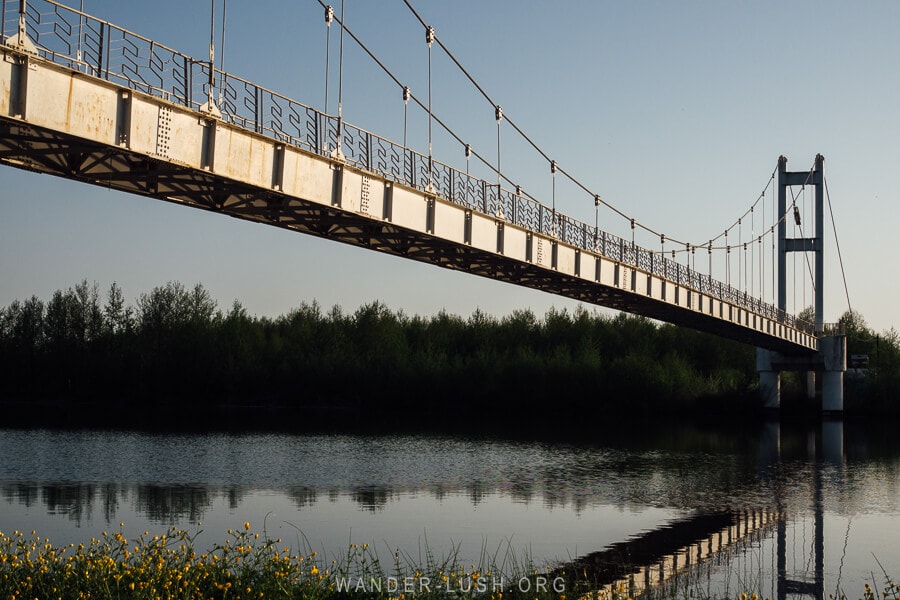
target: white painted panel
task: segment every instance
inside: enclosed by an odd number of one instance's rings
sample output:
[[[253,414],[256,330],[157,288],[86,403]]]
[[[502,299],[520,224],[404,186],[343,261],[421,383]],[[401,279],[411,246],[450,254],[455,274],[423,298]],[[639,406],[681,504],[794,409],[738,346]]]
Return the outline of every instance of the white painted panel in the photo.
[[[157,137],[159,114],[159,107],[157,103],[150,102],[142,96],[132,94],[131,105],[131,113],[129,139],[129,147],[134,151],[149,155],[155,155],[157,148]],[[199,167],[200,148],[196,148],[195,153],[197,158],[196,162],[188,163],[192,166]]]
[[[596,269],[596,257],[592,254],[583,251],[579,256],[579,273],[581,278],[593,281],[595,277]]]
[[[557,270],[562,273],[570,275],[574,275],[575,271],[575,249],[569,246],[558,244],[557,249]]]
[[[550,268],[552,264],[552,243],[550,239],[534,234],[532,242],[532,262],[543,267]]]
[[[332,189],[334,178],[334,172],[332,166],[327,160],[313,157],[293,147],[286,147],[283,177],[283,190],[285,194],[321,204],[330,205],[332,200]]]
[[[633,281],[634,285],[634,292],[641,295],[646,295],[647,291],[647,280],[646,273],[642,272],[643,271],[632,270],[632,279],[629,280],[629,283]]]
[[[352,212],[360,212],[360,206],[363,174],[346,168],[344,170],[342,187],[340,199],[340,207],[344,210]]]
[[[472,246],[481,249],[492,252],[496,252],[497,244],[497,225],[495,219],[481,214],[473,212],[472,217]]]
[[[435,208],[434,234],[439,237],[456,242],[461,244],[465,242],[465,209],[458,205],[447,203],[446,201],[436,200]]]
[[[620,289],[629,290],[631,289],[631,275],[632,269],[624,264],[619,264],[619,273],[618,286]]]
[[[504,232],[504,255],[522,261],[526,261],[526,232],[516,227],[506,224]]]
[[[607,286],[614,287],[615,283],[614,277],[615,265],[613,261],[603,258],[601,258],[601,272],[600,283]]]
[[[28,89],[26,101],[25,120],[36,125],[43,125],[59,131],[69,132],[69,104],[70,78],[51,70],[42,68],[35,68],[28,71]],[[60,102],[64,97],[68,100]]]
[[[206,125],[202,124],[196,114],[183,112],[175,108],[171,108],[170,135],[173,142],[169,145],[168,156],[172,159],[179,162],[197,167],[201,167],[201,157]],[[161,108],[168,106],[161,103]]]
[[[424,196],[395,185],[393,196],[392,215],[392,222],[400,226],[408,227],[417,231],[424,232],[426,227],[426,201]]]
[[[118,91],[98,84],[96,80],[85,80],[80,76],[74,75],[69,77],[71,84],[71,91],[69,113],[69,132],[77,136],[112,145],[116,144],[116,124],[118,101]],[[29,105],[27,110],[30,114],[35,107],[31,106],[29,98]]]
[[[28,122],[49,127],[60,131],[69,132],[70,89],[71,77],[55,71],[41,67],[36,67],[29,70],[26,105],[26,118]]]
[[[385,186],[383,180],[376,178],[362,172],[359,206],[359,213],[381,220],[383,216]]]
[[[272,158],[274,154],[274,141],[265,140],[254,135],[220,123],[217,127],[215,139],[215,150],[214,171],[229,178],[266,188],[271,188],[272,170]]]
[[[5,116],[10,114],[11,106],[11,94],[12,64],[5,60],[0,60],[0,114]]]

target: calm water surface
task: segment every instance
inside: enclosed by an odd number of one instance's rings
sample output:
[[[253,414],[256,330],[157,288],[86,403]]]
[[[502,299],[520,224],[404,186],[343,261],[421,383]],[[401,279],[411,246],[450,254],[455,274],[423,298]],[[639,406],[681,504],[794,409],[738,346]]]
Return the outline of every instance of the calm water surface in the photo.
[[[828,423],[799,426],[772,424],[725,431],[676,426],[633,429],[628,436],[611,439],[602,426],[593,440],[567,443],[450,436],[385,435],[381,436],[253,433],[190,434],[107,431],[0,430],[0,532],[36,530],[56,543],[83,542],[124,522],[126,537],[148,530],[160,533],[172,525],[201,532],[197,544],[206,549],[226,538],[226,531],[247,521],[298,548],[310,547],[328,556],[340,553],[350,542],[367,543],[390,555],[397,550],[418,558],[426,546],[440,556],[456,551],[464,562],[476,561],[483,552],[510,552],[552,564],[594,557],[594,562],[636,540],[654,540],[648,566],[662,564],[667,554],[686,557],[689,546],[707,545],[723,527],[709,524],[711,516],[741,523],[761,522],[752,532],[736,530],[734,544],[703,566],[708,580],[730,592],[751,588],[777,598],[779,589],[825,596],[840,588],[853,597],[861,595],[863,581],[883,581],[878,562],[900,579],[900,446],[892,432],[863,424]],[[763,515],[779,517],[762,526]]]

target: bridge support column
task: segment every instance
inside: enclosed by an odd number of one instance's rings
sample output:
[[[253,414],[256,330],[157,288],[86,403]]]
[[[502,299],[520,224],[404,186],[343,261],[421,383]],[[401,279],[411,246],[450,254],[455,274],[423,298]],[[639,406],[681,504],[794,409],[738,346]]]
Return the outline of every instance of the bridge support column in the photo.
[[[819,349],[816,353],[808,355],[786,355],[757,347],[757,370],[759,374],[759,391],[763,406],[767,408],[780,408],[780,372],[785,371],[795,371],[807,374],[807,392],[810,398],[814,398],[816,394],[816,380],[821,381],[821,412],[843,412],[843,376],[846,369],[846,335],[819,336]]]
[[[819,353],[823,360],[824,368],[822,383],[822,410],[826,412],[839,412],[843,411],[844,372],[846,371],[846,335],[821,337],[819,341]]]
[[[776,369],[773,365],[774,352],[761,348],[757,348],[757,370],[759,374],[759,391],[764,408],[780,408],[780,371]]]

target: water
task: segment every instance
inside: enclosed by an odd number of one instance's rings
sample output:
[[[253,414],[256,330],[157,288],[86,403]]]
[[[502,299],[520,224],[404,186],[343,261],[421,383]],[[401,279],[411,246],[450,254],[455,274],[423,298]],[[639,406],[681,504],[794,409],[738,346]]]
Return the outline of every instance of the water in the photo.
[[[122,530],[130,538],[145,530],[160,533],[172,525],[200,532],[196,544],[208,549],[245,521],[296,548],[312,548],[327,556],[339,554],[350,542],[367,543],[390,556],[397,550],[417,561],[426,547],[441,557],[455,552],[466,564],[486,554],[513,552],[542,564],[568,563],[590,555],[595,563],[628,541],[628,552],[638,557],[638,541],[676,536],[673,527],[690,530],[686,538],[653,543],[653,567],[640,571],[639,578],[657,571],[668,553],[683,565],[693,547],[711,547],[722,527],[704,524],[703,518],[748,524],[775,515],[783,516],[736,540],[692,575],[731,592],[752,588],[777,598],[779,589],[797,589],[801,580],[825,596],[840,589],[859,597],[864,581],[882,583],[879,561],[891,576],[900,574],[900,446],[892,432],[863,424],[763,425],[742,429],[701,429],[671,425],[664,428],[608,423],[588,441],[549,442],[536,439],[411,435],[296,435],[281,433],[176,433],[108,431],[0,430],[0,532],[36,530],[56,544],[84,542],[106,530]]]

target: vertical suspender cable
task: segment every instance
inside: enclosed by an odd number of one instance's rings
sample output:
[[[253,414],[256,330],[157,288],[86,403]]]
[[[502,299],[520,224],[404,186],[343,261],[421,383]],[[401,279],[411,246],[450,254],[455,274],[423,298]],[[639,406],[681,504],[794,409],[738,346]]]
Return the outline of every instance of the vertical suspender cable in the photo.
[[[807,306],[806,297],[806,287],[807,283],[806,276],[809,271],[807,267],[804,272],[804,275],[802,279],[803,286],[802,290],[803,294],[803,306],[804,310]],[[802,204],[804,213],[804,217],[810,213],[806,213],[806,191],[804,186],[803,191]],[[804,260],[808,265],[808,259],[804,250]],[[803,236],[803,229],[801,225],[801,236]]]
[[[725,267],[725,272],[726,284],[730,287],[730,273],[731,269],[730,262],[731,259],[730,254],[730,246],[728,243],[728,230],[726,229],[724,233],[725,241],[726,254]]]
[[[404,104],[403,144],[403,172],[407,181],[414,181],[412,154],[408,148],[407,134],[408,126],[408,103],[411,96],[411,91],[408,86],[404,86],[402,96]],[[406,172],[408,167],[409,173]]]
[[[744,280],[742,276],[743,272],[742,265],[742,259],[741,246],[745,250],[747,249],[743,246],[742,237],[742,219],[739,217],[738,222],[739,237],[738,250],[738,288],[743,290],[744,284]]]
[[[794,314],[798,314],[797,303],[797,295],[796,272],[797,253],[793,251],[792,256],[793,299],[793,310]],[[797,236],[797,218],[799,214],[797,211],[796,203],[794,201],[793,205],[795,214],[793,236],[795,239]]]
[[[341,27],[339,45],[339,75],[337,129],[336,151],[339,159],[342,155],[342,102],[343,80],[343,52],[345,24],[345,1],[341,0],[341,12],[340,23]]]
[[[403,143],[404,151],[407,147],[407,134],[408,112],[408,103],[411,96],[411,89],[406,85],[403,89],[403,94],[402,96],[404,104],[404,115],[403,138]]]
[[[757,244],[759,247],[759,299],[761,300],[765,297],[766,293],[765,285],[766,281],[765,275],[763,275],[763,270],[765,263],[764,257],[765,259],[766,246],[763,242],[763,238],[766,236],[764,228],[759,234],[759,240]],[[766,224],[764,220],[762,224]]]
[[[331,63],[331,23],[334,19],[334,7],[329,4],[325,9],[325,103],[322,109],[323,114],[328,115],[328,68]],[[321,134],[322,146],[322,153],[328,152],[328,144],[327,135]]]
[[[760,299],[763,300],[765,295],[764,287],[764,261],[765,245],[763,242],[765,235],[765,226],[766,222],[765,213],[765,190],[761,197],[762,212],[761,225],[762,225],[759,245],[760,243],[760,259],[759,263],[760,279]]]
[[[428,126],[428,165],[429,169],[428,190],[433,190],[433,158],[432,135],[433,112],[432,111],[432,47],[435,37],[435,31],[433,26],[426,26],[426,40],[428,48],[428,111],[429,115]]]
[[[498,210],[501,205],[501,187],[502,183],[501,168],[501,123],[503,116],[502,107],[499,105],[495,105],[495,116],[497,124],[497,194]]]
[[[20,0],[19,3],[18,28],[18,43],[21,45],[25,43],[26,29],[26,22],[25,18],[26,12],[26,0]]]
[[[772,276],[772,304],[776,305],[777,300],[776,295],[776,228],[780,220],[784,218],[784,215],[779,215],[777,211],[777,198],[775,185],[772,185],[772,199],[773,207],[772,212],[774,216],[774,223],[772,227],[772,246],[771,250],[772,256],[772,268],[771,272]]]
[[[755,224],[754,205],[750,208],[751,216],[751,225],[750,248],[750,271],[749,288],[751,297],[755,295],[755,243],[754,245],[755,237]]]
[[[82,30],[83,24],[84,0],[80,0],[80,9],[78,29],[78,41],[77,45],[76,58],[80,69],[81,68],[82,54],[82,40],[83,34]],[[2,18],[5,19],[5,10]],[[1,31],[0,35],[2,35]]]
[[[208,89],[208,109],[212,110],[214,99],[214,89],[215,85],[214,80],[214,41],[215,19],[215,0],[211,0],[210,42],[209,45],[209,66]]]
[[[726,245],[726,283],[730,289],[731,285],[731,277],[730,279],[731,271],[731,267],[730,263],[731,259],[731,247],[728,245]]]
[[[222,27],[220,39],[220,68],[219,68],[222,78],[219,88],[219,104],[222,104],[224,95],[225,81],[225,65],[224,61],[225,57],[225,45],[226,23],[227,0],[222,0],[223,9],[222,16]]]
[[[556,234],[556,210],[555,206],[556,190],[556,180],[557,164],[555,160],[551,160],[552,191],[552,209],[551,216],[552,220],[551,227],[551,234],[555,236]]]
[[[334,16],[334,8],[329,4],[325,9],[326,37],[325,68],[324,95],[324,105],[323,110],[326,115],[329,109],[328,101],[329,81],[330,49],[330,36],[331,26]]]

